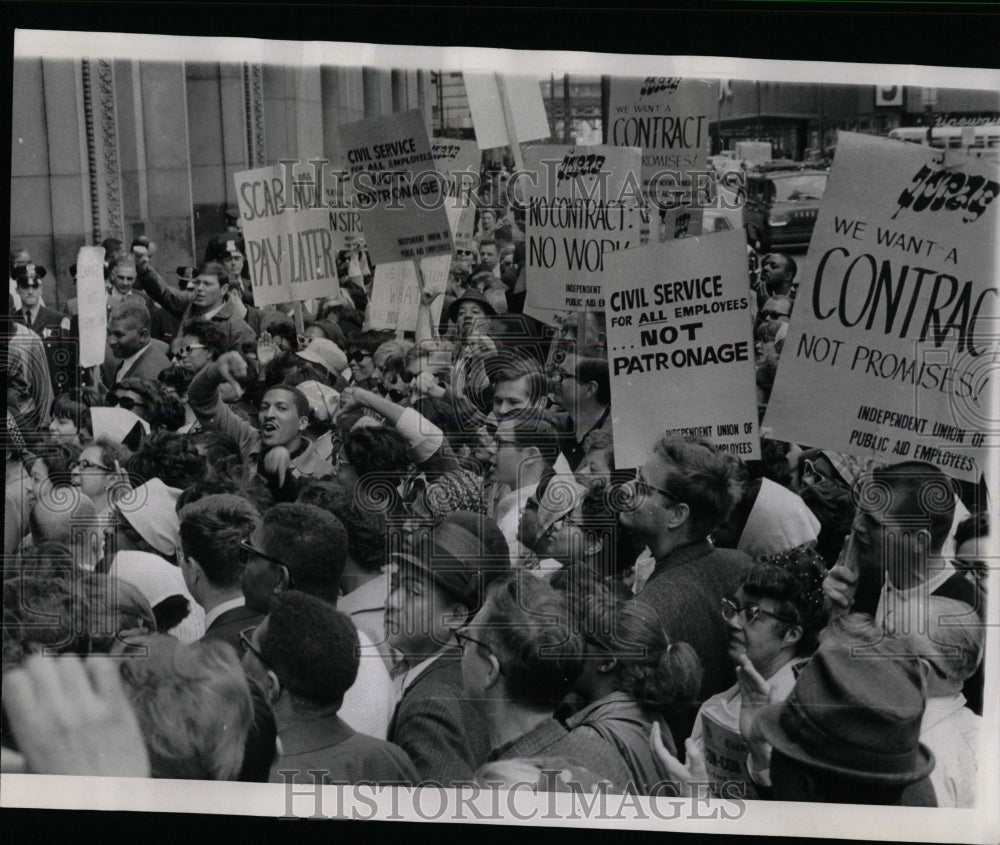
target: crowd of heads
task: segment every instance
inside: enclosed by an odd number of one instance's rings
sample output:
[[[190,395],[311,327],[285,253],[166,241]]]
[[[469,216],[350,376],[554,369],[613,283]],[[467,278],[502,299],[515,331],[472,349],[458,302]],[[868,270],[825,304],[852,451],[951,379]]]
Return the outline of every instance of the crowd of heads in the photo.
[[[706,441],[669,433],[652,443],[638,468],[616,465],[611,385],[602,313],[573,314],[553,330],[524,315],[524,209],[503,203],[490,179],[472,242],[459,244],[440,312],[425,295],[416,333],[369,329],[372,271],[353,254],[339,255],[337,296],[299,308],[255,308],[239,231],[214,235],[202,266],[178,268],[178,285],[158,276],[150,242],[107,242],[108,360],[42,406],[9,392],[2,665],[23,684],[40,654],[113,655],[153,777],[267,780],[282,760],[274,736],[294,736],[309,719],[328,720],[331,745],[353,732],[351,695],[382,695],[360,709],[391,711],[442,654],[454,664],[451,691],[481,715],[462,758],[469,775],[499,773],[523,734],[550,731],[552,753],[620,786],[622,769],[648,787],[658,777],[682,789],[706,754],[700,726],[728,694],[732,730],[750,757],[773,745],[769,777],[749,768],[744,785],[777,798],[897,803],[934,768],[920,721],[930,700],[976,703],[973,682],[981,664],[988,518],[981,491],[918,461],[877,467],[826,449],[763,439],[760,460],[742,461]],[[759,408],[765,409],[794,302],[797,267],[790,255],[765,255],[753,287]],[[402,781],[443,777],[416,750],[421,744],[395,721],[381,726],[379,753]],[[950,649],[898,625],[899,605],[965,620],[946,635]],[[12,249],[11,270],[25,307],[32,307],[45,271]],[[811,718],[844,747],[836,750],[802,733]],[[216,620],[239,609],[245,623],[212,635]],[[30,759],[30,729],[3,738]],[[864,667],[849,654],[859,643],[882,651]],[[756,677],[784,695],[761,708]],[[829,713],[850,702],[860,713],[852,723]],[[360,690],[376,668],[385,675],[385,688]],[[905,715],[890,737],[884,725],[893,706]],[[945,584],[949,589],[930,604],[912,598]],[[945,790],[935,782],[938,803],[969,800]],[[894,772],[881,770],[879,751],[894,758]],[[440,704],[441,719],[460,718]]]

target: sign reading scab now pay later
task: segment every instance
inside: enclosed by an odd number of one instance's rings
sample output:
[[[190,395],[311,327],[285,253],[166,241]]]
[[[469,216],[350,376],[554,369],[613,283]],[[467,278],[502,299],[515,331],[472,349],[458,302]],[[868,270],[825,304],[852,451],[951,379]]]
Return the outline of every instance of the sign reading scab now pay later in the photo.
[[[335,295],[339,288],[336,266],[337,251],[345,248],[345,234],[337,228],[337,213],[322,207],[317,208],[312,197],[290,185],[282,165],[275,165],[236,173],[234,179],[255,303],[257,307]],[[290,186],[294,194],[288,196]]]
[[[616,465],[624,468],[642,465],[653,443],[667,431],[702,438],[745,460],[760,457],[754,355],[744,232],[732,231],[699,238],[687,238],[607,254],[605,258],[604,291],[605,295]]]

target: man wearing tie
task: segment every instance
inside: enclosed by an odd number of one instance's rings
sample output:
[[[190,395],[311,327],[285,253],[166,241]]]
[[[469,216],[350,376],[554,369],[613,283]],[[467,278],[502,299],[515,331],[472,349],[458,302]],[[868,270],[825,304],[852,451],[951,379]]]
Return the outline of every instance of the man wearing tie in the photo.
[[[41,303],[41,279],[46,276],[46,268],[29,262],[12,267],[12,276],[16,283],[21,303],[14,316],[17,320],[42,339],[49,370],[49,374],[53,390],[57,393],[71,386],[76,368],[76,344],[69,340],[70,318],[60,312]]]
[[[102,376],[105,384],[109,389],[125,378],[142,378],[155,381],[160,372],[170,366],[166,344],[150,337],[150,312],[140,297],[126,297],[110,312],[107,333],[108,345],[114,358],[107,358],[102,367]]]
[[[46,275],[45,267],[30,263],[13,266],[13,276],[16,282],[21,302],[19,313],[20,321],[42,338],[59,335],[59,330],[69,331],[69,318],[57,310],[49,308],[41,303],[41,281]]]

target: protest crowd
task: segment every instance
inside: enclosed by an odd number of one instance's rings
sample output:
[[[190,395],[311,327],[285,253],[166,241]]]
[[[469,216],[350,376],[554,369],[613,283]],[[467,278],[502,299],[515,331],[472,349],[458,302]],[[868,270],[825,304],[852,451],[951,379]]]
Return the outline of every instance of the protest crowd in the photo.
[[[867,463],[851,455],[761,435],[760,459],[744,460],[689,432],[668,432],[649,444],[640,466],[617,467],[606,317],[602,310],[567,312],[554,327],[525,314],[526,213],[495,170],[478,189],[473,239],[456,242],[445,289],[423,289],[415,327],[397,331],[369,328],[374,267],[361,247],[337,252],[335,293],[296,304],[256,306],[239,215],[171,280],[148,238],[103,241],[108,350],[103,365],[81,369],[51,337],[77,338],[79,317],[41,302],[42,268],[16,243],[10,248],[3,658],[4,771],[243,781],[511,786],[677,796],[708,783],[713,793],[754,799],[955,807],[974,807],[981,750],[987,516],[982,489],[917,460]],[[793,256],[774,252],[749,271],[759,423],[768,404],[799,283]],[[818,399],[824,385],[801,384]]]

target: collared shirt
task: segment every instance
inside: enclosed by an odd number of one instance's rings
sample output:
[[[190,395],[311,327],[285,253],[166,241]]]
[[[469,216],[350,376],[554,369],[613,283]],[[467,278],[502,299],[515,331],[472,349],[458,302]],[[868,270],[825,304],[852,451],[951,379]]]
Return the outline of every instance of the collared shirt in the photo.
[[[205,626],[206,630],[210,627],[215,620],[225,612],[245,606],[245,597],[241,595],[239,597],[229,600],[218,605],[205,613]]]
[[[443,651],[440,651],[413,667],[408,669],[394,677],[393,681],[396,693],[395,702],[398,702],[402,698],[406,691],[417,679],[422,673],[441,657]]]
[[[127,371],[152,345],[148,343],[138,351],[127,358],[122,360],[115,372],[113,384],[118,383],[120,374]]]
[[[913,609],[911,605],[931,595],[957,572],[951,558],[938,558],[929,560],[928,571],[930,577],[923,583],[906,590],[900,590],[892,586],[887,577],[882,586],[875,618],[886,630],[890,631],[895,629],[899,614],[908,612]]]
[[[524,547],[517,538],[520,519],[529,498],[535,494],[538,486],[538,481],[512,491],[501,498],[497,505],[496,512],[496,521],[508,544],[512,566],[516,565],[517,561],[528,554],[529,550]]]
[[[37,320],[41,306],[40,302],[31,307],[27,307],[22,310],[22,315],[25,320],[26,324],[31,325]]]

